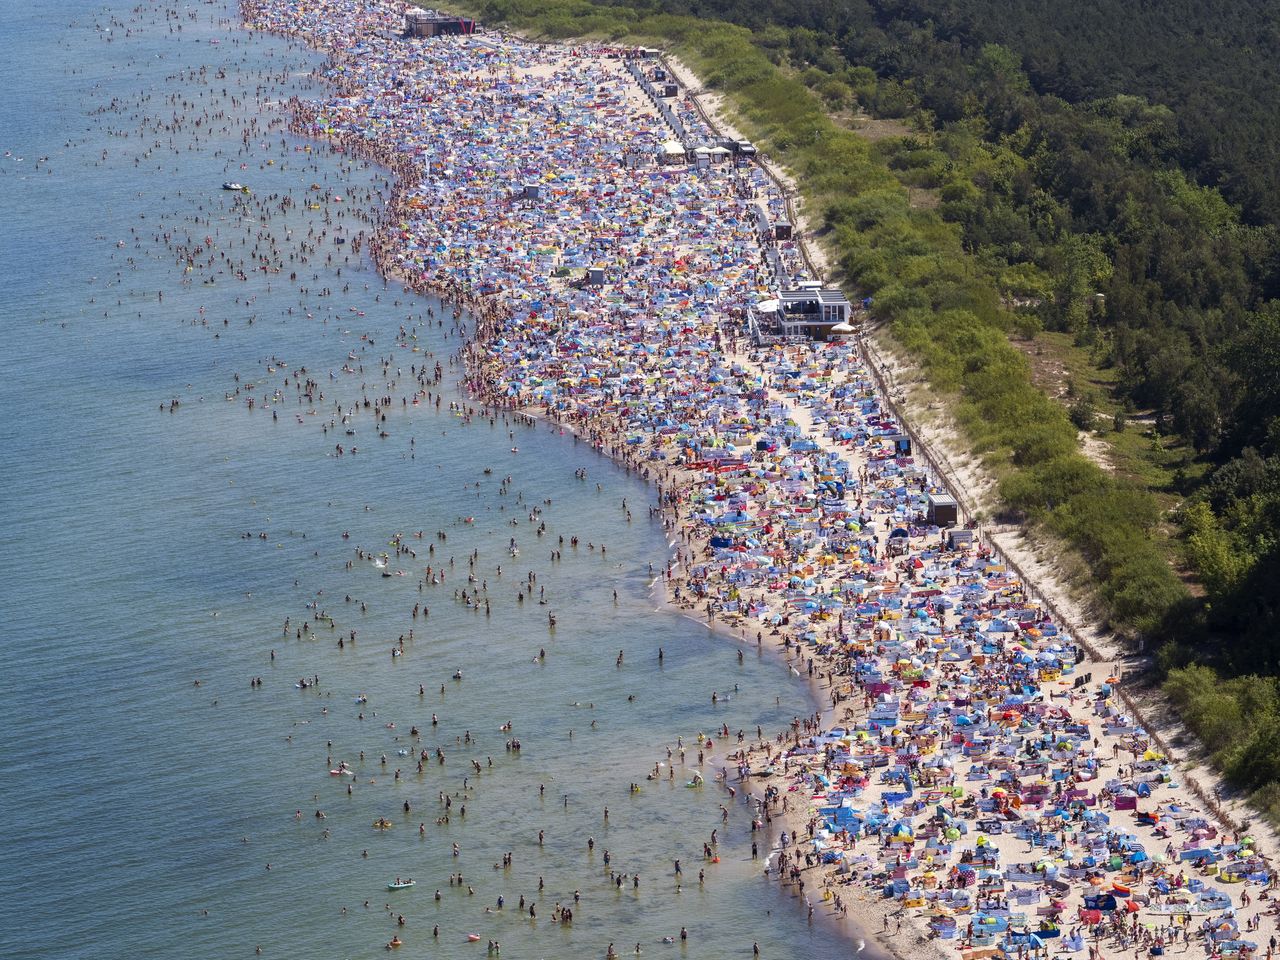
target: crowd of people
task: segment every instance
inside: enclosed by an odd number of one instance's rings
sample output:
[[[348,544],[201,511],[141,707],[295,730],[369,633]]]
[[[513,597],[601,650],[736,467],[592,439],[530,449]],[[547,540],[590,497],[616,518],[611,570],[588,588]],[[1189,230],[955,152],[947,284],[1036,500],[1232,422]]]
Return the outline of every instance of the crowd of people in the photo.
[[[355,0],[245,0],[246,24],[302,38],[328,52],[332,96],[293,104],[295,132],[326,138],[395,172],[387,219],[368,247],[381,268],[411,287],[447,297],[477,321],[467,353],[468,388],[484,403],[557,421],[657,485],[674,555],[662,575],[674,603],[730,630],[741,644],[778,644],[795,674],[812,678],[832,708],[828,716],[797,720],[789,736],[737,744],[726,755],[765,825],[779,838],[765,870],[828,914],[859,909],[919,916],[921,937],[973,957],[1089,950],[1091,956],[1186,949],[1193,937],[1214,956],[1274,951],[1275,941],[1249,935],[1274,919],[1274,875],[1255,840],[1206,817],[1173,765],[1117,696],[1119,679],[1086,655],[974,531],[950,515],[946,491],[881,399],[856,339],[796,343],[761,339],[746,324],[748,310],[805,275],[796,246],[763,232],[756,210],[780,208],[779,190],[761,167],[725,149],[697,151],[692,144],[716,142],[681,90],[667,116],[644,79],[662,68],[639,50],[540,44],[495,34],[429,39],[405,38],[401,4]]]

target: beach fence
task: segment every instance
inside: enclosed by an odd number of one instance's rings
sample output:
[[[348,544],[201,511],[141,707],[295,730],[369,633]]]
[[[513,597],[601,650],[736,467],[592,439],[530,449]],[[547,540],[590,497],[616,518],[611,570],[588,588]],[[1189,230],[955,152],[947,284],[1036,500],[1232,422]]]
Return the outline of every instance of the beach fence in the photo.
[[[905,419],[892,389],[892,374],[871,345],[864,339],[861,343],[868,368],[884,399],[900,425],[900,429],[910,438],[913,452],[917,452],[956,500],[962,524],[978,527],[975,507],[968,500],[954,467],[946,455],[931,444]],[[1091,642],[1085,629],[1072,617],[1066,614],[1051,598],[1041,595],[1034,590],[1033,581],[1018,562],[1006,554],[989,536],[987,542],[995,559],[1018,576],[1022,582],[1029,601],[1047,610],[1053,618],[1088,655],[1093,662],[1102,663],[1116,660],[1115,655],[1102,651]],[[1164,738],[1155,730],[1136,699],[1120,686],[1113,686],[1113,692],[1141,725],[1152,743],[1166,756],[1173,757],[1173,751]],[[1192,778],[1183,776],[1186,786],[1223,826],[1234,831],[1242,830],[1245,825],[1234,820],[1215,795]]]
[[[793,193],[789,185],[781,179],[764,158],[759,157],[759,167],[767,175],[783,198],[786,215],[784,219],[789,225],[798,223]],[[724,133],[704,108],[698,96],[691,88],[688,92],[691,105],[706,128],[716,137],[723,137]],[[802,239],[798,239],[797,247],[810,277],[821,280],[822,276],[815,264],[808,248]],[[663,70],[674,76],[669,64],[664,57],[658,57]],[[777,269],[771,260],[770,269]],[[787,239],[791,239],[789,230]]]
[[[959,473],[944,452],[928,441],[906,418],[896,397],[897,391],[892,374],[866,337],[859,337],[859,345],[882,398],[910,441],[913,450],[955,498],[961,525],[977,527],[977,511],[959,480]],[[1065,628],[1073,640],[1080,645],[1095,663],[1114,661],[1115,657],[1100,650],[1088,638],[1088,632],[1050,598],[1037,593],[1022,566],[1006,554],[989,536],[986,541],[996,559],[1019,577],[1030,600],[1048,611],[1056,623]],[[1186,786],[1222,825],[1234,831],[1243,830],[1243,824],[1236,822],[1213,794],[1192,778],[1183,776]],[[1173,752],[1167,743],[1153,728],[1139,704],[1128,692],[1116,686],[1114,692],[1161,752],[1172,758]],[[787,220],[793,224],[799,222],[792,190],[762,157],[760,166],[783,197]],[[807,269],[814,278],[822,279],[804,237],[797,236],[797,246]],[[697,95],[690,91],[690,101],[706,127],[717,135],[721,134],[718,126],[704,109]],[[771,270],[779,270],[782,266],[776,250],[766,245],[766,251],[773,250],[775,257],[770,263]],[[665,69],[670,69],[664,58],[659,59]]]
[[[866,337],[859,337],[859,345],[882,399],[910,441],[912,449],[955,498],[959,521],[962,525],[977,528],[977,511],[959,480],[958,472],[945,453],[927,440],[906,418],[896,397],[898,391],[891,372]],[[1088,638],[1088,632],[1050,598],[1037,593],[1023,568],[988,537],[987,542],[996,559],[1020,578],[1029,600],[1045,609],[1095,663],[1104,663],[1116,659],[1097,648]],[[1232,830],[1244,829],[1234,820],[1213,794],[1192,778],[1184,777],[1185,785],[1222,825]],[[1114,692],[1147,733],[1148,738],[1168,757],[1174,752],[1147,719],[1143,710],[1130,693],[1116,686]],[[762,157],[759,165],[782,196],[787,222],[799,223],[792,190]],[[708,130],[717,136],[722,135],[719,127],[703,107],[698,95],[690,89],[689,98],[693,108]],[[818,279],[822,278],[803,235],[795,238],[799,252],[810,275]],[[632,61],[627,67],[655,101],[661,99],[650,93],[648,80]],[[773,250],[774,256],[769,262],[771,270],[780,273],[783,265],[775,248],[765,244],[765,251]],[[674,75],[665,59],[659,55],[657,59],[664,71]]]
[[[685,126],[670,106],[668,99],[676,96],[678,92],[676,85],[665,81],[667,73],[665,67],[657,71],[662,81],[651,81],[633,57],[626,60],[626,69],[657,110],[677,140],[683,141],[687,138]]]

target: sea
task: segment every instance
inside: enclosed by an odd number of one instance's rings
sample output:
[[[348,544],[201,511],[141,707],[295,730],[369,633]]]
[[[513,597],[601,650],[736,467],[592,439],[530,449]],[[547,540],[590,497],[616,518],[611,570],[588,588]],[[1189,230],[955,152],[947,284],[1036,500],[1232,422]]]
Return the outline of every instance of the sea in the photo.
[[[606,950],[683,958],[775,957],[832,959],[854,949],[793,894],[762,877],[766,837],[751,830],[750,808],[713,781],[730,743],[718,731],[777,731],[816,708],[812,693],[767,646],[725,635],[661,604],[653,579],[672,556],[649,486],[554,427],[464,412],[456,362],[468,318],[378,276],[359,244],[388,192],[386,172],[285,131],[287,97],[321,97],[318,53],[241,27],[234,4],[66,0],[57,4],[0,3],[0,317],[4,331],[0,581],[6,614],[0,668],[1,956],[29,958],[348,958],[381,956],[394,935],[408,957],[479,957],[496,940],[504,958],[603,957]],[[412,370],[440,363],[430,399],[410,403]],[[716,752],[699,767],[697,736],[715,734]],[[718,830],[718,864],[702,859],[711,831]],[[572,924],[552,922],[556,904],[574,908]]]

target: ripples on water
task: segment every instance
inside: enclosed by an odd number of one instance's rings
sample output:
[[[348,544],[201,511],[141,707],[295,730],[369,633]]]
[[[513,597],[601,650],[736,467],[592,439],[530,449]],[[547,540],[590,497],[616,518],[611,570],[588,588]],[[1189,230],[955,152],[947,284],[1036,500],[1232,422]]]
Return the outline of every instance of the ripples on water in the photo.
[[[271,414],[222,400],[234,377],[265,379],[268,357],[310,369],[331,402],[379,392],[378,357],[405,368],[425,357],[393,346],[399,324],[439,305],[406,296],[328,240],[334,268],[311,259],[306,286],[349,293],[303,297],[284,275],[189,283],[155,234],[163,229],[207,235],[242,257],[260,231],[218,186],[228,178],[301,200],[314,180],[355,195],[382,187],[380,172],[273,134],[239,157],[239,118],[175,136],[138,137],[136,112],[171,114],[170,93],[197,104],[194,111],[252,112],[255,88],[285,71],[302,91],[314,57],[273,38],[238,33],[229,6],[194,4],[168,20],[162,7],[70,2],[53,7],[0,9],[0,51],[16,70],[0,106],[0,187],[6,227],[0,246],[0,311],[8,337],[3,391],[5,664],[0,673],[0,727],[5,735],[0,955],[32,957],[239,957],[375,956],[397,929],[384,904],[405,915],[405,955],[479,956],[467,932],[502,941],[505,957],[603,956],[605,946],[692,957],[742,957],[758,939],[766,956],[834,956],[843,950],[757,873],[744,806],[721,828],[719,790],[656,782],[630,794],[669,742],[719,727],[776,729],[813,705],[777,662],[750,647],[739,665],[736,645],[679,616],[654,611],[647,566],[667,559],[662,530],[645,519],[650,490],[554,431],[516,427],[517,457],[502,422],[464,424],[444,408],[393,406],[381,440],[367,412],[356,420],[358,456],[331,457],[335,437],[289,402]],[[391,559],[408,576],[387,578],[353,556],[356,544],[380,553],[394,534],[422,530],[417,561]],[[452,602],[473,549],[494,604],[490,618]],[[268,227],[288,252],[338,206],[274,216]],[[311,603],[336,618],[309,640],[282,635],[284,617],[305,621]],[[414,723],[448,761],[415,774],[408,733]],[[701,842],[717,826],[723,860],[698,889]],[[571,929],[549,923],[551,908],[578,889],[584,898]],[[415,588],[424,565],[456,559],[447,587]],[[520,579],[533,568],[550,605],[514,601]],[[642,876],[640,892],[610,885],[604,850],[617,870]],[[327,758],[352,761],[360,775],[350,797]],[[421,346],[442,360],[460,344],[425,331]],[[440,790],[468,811],[438,827]],[[354,350],[367,373],[328,379]],[[510,719],[525,749],[511,755],[498,725]],[[514,910],[521,893],[540,906],[536,924]],[[544,538],[524,517],[546,498]],[[692,932],[686,948],[657,942],[684,925]],[[294,689],[295,679],[319,673],[322,694]],[[417,888],[389,894],[386,882],[413,875]],[[684,890],[675,892],[673,858],[686,864]],[[438,528],[448,532],[433,561],[425,553]],[[358,642],[338,650],[335,637],[355,629]],[[546,559],[562,533],[564,562]],[[446,881],[458,869],[475,895]],[[409,617],[417,602],[430,607],[428,620]],[[413,628],[403,658],[389,652]],[[585,542],[608,544],[607,561]],[[511,850],[513,867],[492,869]],[[508,907],[486,916],[500,894]]]

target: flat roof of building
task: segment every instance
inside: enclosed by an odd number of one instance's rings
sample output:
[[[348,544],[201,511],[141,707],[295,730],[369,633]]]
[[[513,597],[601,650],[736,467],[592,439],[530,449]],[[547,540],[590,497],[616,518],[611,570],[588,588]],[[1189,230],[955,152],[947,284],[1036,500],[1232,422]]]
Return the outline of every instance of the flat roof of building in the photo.
[[[825,305],[849,304],[848,300],[840,289],[833,288],[790,289],[781,291],[778,298],[784,305],[791,303],[800,303],[816,301]]]
[[[450,14],[435,10],[419,9],[407,10],[405,14],[407,19],[416,21],[429,22],[473,22],[471,18],[458,15]]]

